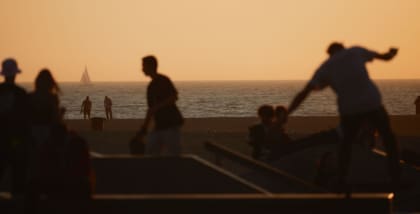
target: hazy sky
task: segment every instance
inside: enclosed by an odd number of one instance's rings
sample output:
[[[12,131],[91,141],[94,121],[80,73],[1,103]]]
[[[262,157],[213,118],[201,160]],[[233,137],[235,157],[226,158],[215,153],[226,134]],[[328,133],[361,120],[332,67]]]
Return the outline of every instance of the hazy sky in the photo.
[[[400,52],[393,62],[375,62],[369,65],[371,76],[376,79],[393,78],[405,79],[420,78],[420,0],[240,0],[43,0],[0,0],[0,58],[15,57],[24,72],[18,77],[18,81],[32,81],[40,69],[46,67],[50,68],[58,81],[79,81],[86,64],[93,81],[142,81],[147,80],[141,72],[141,57],[150,54],[157,55],[160,64],[159,71],[168,75],[174,80],[259,80],[304,79],[310,78],[317,66],[326,58],[325,50],[330,41],[340,41],[348,45],[362,45],[381,52],[387,51],[390,46],[400,47]]]

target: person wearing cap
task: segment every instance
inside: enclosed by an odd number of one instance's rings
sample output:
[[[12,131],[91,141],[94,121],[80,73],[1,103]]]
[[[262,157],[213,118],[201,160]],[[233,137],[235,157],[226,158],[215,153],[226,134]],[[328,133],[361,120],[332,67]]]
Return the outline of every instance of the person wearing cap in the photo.
[[[0,181],[3,176],[6,168],[10,164],[12,179],[12,195],[15,196],[24,193],[24,189],[26,180],[26,147],[29,135],[28,108],[28,97],[26,91],[22,88],[15,84],[16,75],[22,71],[18,67],[16,60],[10,58],[4,60],[2,64],[2,69],[0,74],[4,77],[4,82],[0,84]]]
[[[380,92],[377,87],[370,78],[365,64],[376,59],[388,61],[392,59],[396,56],[398,49],[391,47],[387,53],[378,53],[362,47],[355,47],[345,48],[343,44],[335,42],[328,47],[327,52],[329,57],[315,72],[312,78],[307,84],[294,98],[289,107],[289,115],[296,110],[311,92],[323,89],[330,86],[337,95],[338,110],[340,115],[340,126],[343,132],[343,138],[340,143],[338,156],[339,162],[339,191],[347,191],[346,176],[347,178],[351,155],[351,145],[356,139],[359,134],[367,124],[378,131],[383,140],[388,158],[388,164],[393,190],[398,187],[401,174],[401,168],[399,164],[399,152],[396,139],[391,129],[388,114],[383,105]]]

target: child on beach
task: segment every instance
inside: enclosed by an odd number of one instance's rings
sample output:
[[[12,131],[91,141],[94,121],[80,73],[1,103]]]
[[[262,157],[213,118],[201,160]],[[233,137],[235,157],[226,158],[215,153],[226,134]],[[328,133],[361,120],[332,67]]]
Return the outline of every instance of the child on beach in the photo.
[[[285,130],[285,126],[287,121],[287,109],[283,106],[280,105],[275,108],[274,115],[274,121],[271,126],[268,132],[267,137],[267,141],[268,139],[267,145],[270,151],[270,159],[276,156],[281,155],[281,153],[286,152],[288,151],[288,147],[290,147],[290,144],[291,140]]]
[[[263,156],[263,151],[266,150],[267,134],[272,125],[273,121],[274,111],[273,107],[269,105],[263,105],[258,108],[258,116],[260,119],[260,123],[253,125],[249,127],[249,143],[253,148],[252,153],[252,157],[255,159],[259,159]]]

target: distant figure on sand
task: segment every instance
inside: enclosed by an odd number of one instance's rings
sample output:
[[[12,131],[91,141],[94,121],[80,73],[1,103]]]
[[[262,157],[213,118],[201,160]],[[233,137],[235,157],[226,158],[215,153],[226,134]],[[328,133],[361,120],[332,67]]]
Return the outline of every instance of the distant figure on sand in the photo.
[[[416,107],[416,115],[420,115],[420,96],[418,96],[415,101],[414,103]]]
[[[15,84],[16,75],[21,72],[18,67],[17,62],[13,59],[9,58],[4,60],[2,64],[1,75],[4,77],[5,81],[0,84],[0,171],[0,180],[2,180],[6,168],[10,168],[11,176],[12,180],[11,185],[11,189],[12,197],[18,196],[22,196],[25,191],[26,181],[27,162],[26,158],[27,144],[27,139],[29,135],[27,115],[28,111],[27,98],[27,94],[25,90]]]
[[[177,155],[181,153],[180,128],[183,124],[184,120],[176,104],[178,97],[178,93],[172,81],[166,76],[157,72],[158,64],[157,59],[153,56],[147,56],[142,59],[142,69],[144,74],[152,79],[147,88],[147,101],[148,107],[145,120],[138,133],[138,137],[143,137],[147,132],[148,126],[152,119],[154,120],[154,129],[148,136],[145,153],[151,155],[158,155],[163,153],[166,148],[168,155]]]
[[[81,113],[83,112],[84,119],[90,119],[91,110],[92,106],[92,102],[90,101],[89,96],[86,96],[85,100],[82,102],[80,114]]]
[[[388,114],[383,106],[380,92],[370,78],[365,64],[375,59],[388,61],[394,58],[398,51],[396,48],[390,48],[388,52],[382,54],[360,47],[355,47],[345,48],[343,44],[334,42],[328,47],[327,51],[329,57],[315,72],[312,78],[302,90],[298,93],[289,106],[289,115],[296,110],[309,94],[310,92],[323,89],[330,86],[337,95],[338,108],[340,115],[340,123],[343,133],[343,137],[342,141],[339,145],[339,151],[338,155],[339,167],[338,179],[339,183],[339,191],[347,191],[346,176],[347,178],[351,155],[351,144],[356,140],[357,136],[366,123],[373,128],[378,130],[379,135],[382,137],[389,160],[389,171],[392,179],[393,189],[397,188],[401,174],[401,168],[399,164],[399,152],[396,139],[391,129]]]
[[[249,133],[248,134],[249,142],[248,142],[253,148],[252,153],[252,157],[255,159],[261,159],[266,152],[267,148],[266,149],[267,141],[267,135],[273,123],[274,110],[273,106],[269,105],[263,105],[259,107],[257,111],[260,122],[257,124],[253,125],[248,128]]]
[[[109,120],[113,118],[112,115],[112,100],[107,96],[105,96],[104,100],[104,104],[106,116],[107,119]]]

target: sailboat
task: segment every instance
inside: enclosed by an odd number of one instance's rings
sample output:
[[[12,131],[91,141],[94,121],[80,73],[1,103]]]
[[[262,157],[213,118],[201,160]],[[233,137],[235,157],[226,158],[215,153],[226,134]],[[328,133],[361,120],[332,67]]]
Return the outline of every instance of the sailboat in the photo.
[[[87,85],[91,84],[91,81],[87,70],[87,66],[85,66],[85,70],[82,75],[80,82],[83,84]]]

